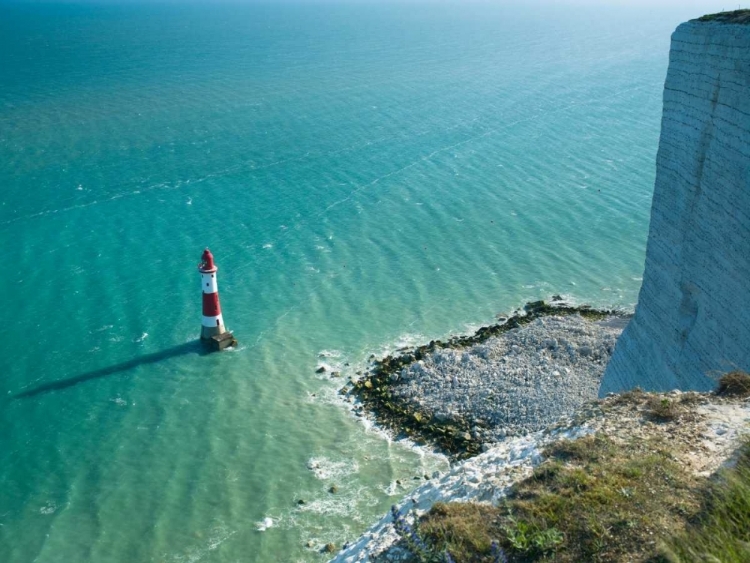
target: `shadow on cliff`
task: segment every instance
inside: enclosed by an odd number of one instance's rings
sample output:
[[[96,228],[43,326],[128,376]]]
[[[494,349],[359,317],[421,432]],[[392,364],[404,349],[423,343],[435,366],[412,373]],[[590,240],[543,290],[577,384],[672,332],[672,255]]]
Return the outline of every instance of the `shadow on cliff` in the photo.
[[[49,392],[63,390],[84,382],[128,371],[140,366],[157,363],[172,358],[193,353],[203,355],[209,353],[200,341],[196,340],[153,353],[145,355],[104,368],[91,371],[66,379],[46,383],[14,395],[13,399],[31,398]]]

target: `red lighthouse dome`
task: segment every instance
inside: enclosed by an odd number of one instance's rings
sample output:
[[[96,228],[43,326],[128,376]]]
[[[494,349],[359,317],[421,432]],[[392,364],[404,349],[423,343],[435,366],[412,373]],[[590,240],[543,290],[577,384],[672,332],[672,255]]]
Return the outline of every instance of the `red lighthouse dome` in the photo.
[[[212,254],[207,247],[202,254],[201,264],[199,266],[199,270],[203,273],[215,273],[218,269],[214,263],[214,259]]]

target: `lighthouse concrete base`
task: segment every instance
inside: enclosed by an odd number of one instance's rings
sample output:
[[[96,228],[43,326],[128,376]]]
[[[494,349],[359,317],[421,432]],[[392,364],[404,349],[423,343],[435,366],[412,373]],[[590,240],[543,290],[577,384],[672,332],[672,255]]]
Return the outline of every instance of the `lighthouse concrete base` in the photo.
[[[216,336],[219,336],[227,332],[223,324],[219,324],[216,326],[209,326],[203,325],[201,328],[201,339],[208,340]]]
[[[220,351],[230,347],[235,347],[238,343],[236,339],[234,338],[233,333],[227,331],[221,334],[212,336],[209,338],[202,338],[202,341],[213,351]]]

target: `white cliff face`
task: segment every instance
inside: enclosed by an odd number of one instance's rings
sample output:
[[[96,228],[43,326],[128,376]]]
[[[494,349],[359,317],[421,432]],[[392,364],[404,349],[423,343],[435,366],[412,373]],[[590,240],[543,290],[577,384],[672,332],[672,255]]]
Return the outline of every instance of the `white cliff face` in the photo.
[[[669,69],[665,86],[663,117],[644,277],[635,316],[618,341],[600,388],[600,396],[638,386],[647,390],[705,390],[715,387],[715,376],[734,369],[750,370],[750,25],[689,22],[678,27],[672,37]]]

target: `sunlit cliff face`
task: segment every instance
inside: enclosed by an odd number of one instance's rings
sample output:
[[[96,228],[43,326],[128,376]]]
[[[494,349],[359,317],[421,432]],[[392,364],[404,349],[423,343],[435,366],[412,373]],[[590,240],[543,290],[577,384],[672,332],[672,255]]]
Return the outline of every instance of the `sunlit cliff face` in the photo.
[[[673,35],[669,69],[664,91],[664,108],[644,278],[635,317],[617,343],[616,350],[603,378],[600,395],[639,386],[647,390],[691,389],[702,390],[713,388],[717,375],[735,369],[750,369],[750,164],[750,25],[696,22],[683,23]]]

